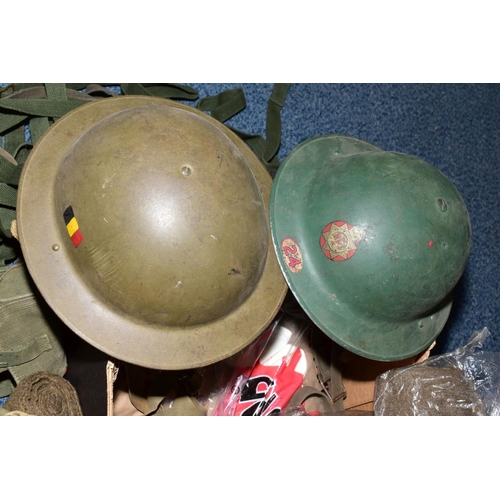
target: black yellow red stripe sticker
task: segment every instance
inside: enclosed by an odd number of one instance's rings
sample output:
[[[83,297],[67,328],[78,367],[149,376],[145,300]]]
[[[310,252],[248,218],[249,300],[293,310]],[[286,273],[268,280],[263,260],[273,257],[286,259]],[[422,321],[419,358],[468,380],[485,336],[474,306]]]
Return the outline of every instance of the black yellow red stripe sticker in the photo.
[[[81,244],[83,240],[83,236],[80,230],[76,217],[75,217],[73,209],[70,204],[64,211],[63,215],[65,224],[69,235],[75,248]]]

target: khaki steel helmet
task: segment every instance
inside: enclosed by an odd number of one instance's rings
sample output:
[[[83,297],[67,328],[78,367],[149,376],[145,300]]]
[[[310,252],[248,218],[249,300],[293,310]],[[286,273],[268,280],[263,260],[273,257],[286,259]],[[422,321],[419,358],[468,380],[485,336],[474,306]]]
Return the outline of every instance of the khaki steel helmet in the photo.
[[[119,360],[154,369],[175,370],[204,366],[228,357],[244,348],[268,326],[281,306],[287,287],[275,255],[270,234],[268,209],[272,180],[266,169],[246,144],[225,126],[199,110],[162,98],[137,96],[107,98],[81,106],[55,122],[36,144],[25,165],[20,183],[17,208],[20,242],[27,266],[38,288],[50,306],[71,329],[91,344]]]
[[[393,361],[409,358],[427,349],[443,329],[450,312],[453,289],[461,276],[468,260],[471,242],[471,225],[464,201],[451,181],[436,168],[421,159],[402,153],[386,152],[371,144],[351,137],[334,135],[311,138],[295,148],[281,164],[274,181],[271,198],[271,224],[274,246],[282,269],[291,290],[304,310],[321,330],[344,348],[364,357],[382,361]]]

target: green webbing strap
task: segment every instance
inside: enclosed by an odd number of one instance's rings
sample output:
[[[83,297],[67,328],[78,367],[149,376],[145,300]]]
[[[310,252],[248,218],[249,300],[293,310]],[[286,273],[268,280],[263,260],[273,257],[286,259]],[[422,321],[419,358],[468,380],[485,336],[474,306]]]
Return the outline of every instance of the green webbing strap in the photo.
[[[158,84],[142,83],[144,84],[136,83],[120,83],[121,90],[124,95],[148,95],[172,99],[194,100],[198,99],[199,93],[188,86],[168,83]]]
[[[0,134],[19,124],[30,117],[38,116],[52,118],[58,118],[75,108],[94,98],[91,94],[98,94],[110,96],[116,95],[103,86],[113,84],[44,84],[45,90],[41,95],[42,85],[37,84],[13,84],[2,92],[0,102]],[[149,95],[173,99],[197,100],[199,94],[190,87],[184,85],[170,84],[147,84],[133,83],[131,84],[119,84],[124,95]],[[77,92],[78,89],[85,89],[85,92]]]
[[[25,140],[25,133],[24,126],[29,124],[32,137],[32,143],[36,142],[41,134],[50,126],[53,120],[93,98],[82,93],[66,89],[64,84],[47,84],[43,86],[27,87],[23,85],[13,84],[8,91],[0,94],[0,133],[5,133],[5,150],[9,151],[19,163],[18,158],[12,152],[17,149]]]
[[[268,104],[266,127],[266,145],[263,156],[264,162],[275,165],[279,163],[276,156],[281,142],[281,110],[285,104],[285,100],[291,84],[275,84],[270,98]]]
[[[33,117],[29,123],[30,130],[33,143],[36,143],[43,133],[49,128],[51,124],[47,116],[43,116],[39,117]],[[66,89],[63,84],[45,84],[46,98],[51,101],[67,101]]]
[[[11,154],[15,158],[18,147],[21,143],[25,141],[25,131],[23,125],[13,130],[5,136],[5,150]]]
[[[31,139],[34,145],[38,141],[42,134],[49,128],[50,124],[48,117],[33,117],[29,123],[29,127],[31,135]]]
[[[31,84],[10,84],[1,91],[0,96],[0,134],[13,129],[17,126],[26,124],[30,116],[43,116],[52,117],[59,116],[66,110],[77,105],[83,99],[90,99],[85,94],[73,91],[66,91],[63,84],[49,84],[45,85]],[[73,102],[69,106],[67,97],[71,97]],[[53,105],[61,102],[62,104]]]
[[[55,100],[47,98],[19,99],[0,99],[0,111],[13,112],[28,116],[60,117],[84,103],[79,99],[61,99]]]
[[[17,126],[18,126],[28,118],[26,115],[21,115],[15,114],[9,115],[5,115],[1,114],[0,117],[0,134],[12,129]]]
[[[14,165],[14,167],[17,163],[12,155],[8,153],[5,149],[1,148],[0,149],[0,161],[2,161],[6,162],[6,165]]]
[[[20,170],[16,166],[12,164],[0,155],[0,183],[3,183],[15,186],[17,186],[19,181],[20,175]]]
[[[67,100],[66,89],[65,84],[55,84],[45,83],[46,94],[47,98],[51,100],[60,100],[64,101]]]
[[[0,261],[4,261],[16,257],[17,251],[10,247],[5,245],[5,239],[13,238],[10,231],[11,224],[15,217],[15,208],[17,196],[17,187],[19,180],[20,170],[14,157],[5,150],[0,148]]]
[[[17,189],[10,186],[6,184],[0,184],[0,196],[1,204],[11,207],[15,207],[17,198]]]
[[[272,176],[274,176],[280,164],[277,154],[281,141],[281,110],[284,105],[291,84],[278,83],[274,85],[268,104],[266,123],[266,139],[259,135],[249,134],[231,127],[228,127],[247,143],[266,167]],[[231,89],[214,96],[202,99],[197,106],[206,111],[211,111],[212,116],[222,122],[224,122],[245,108],[246,102],[242,89]]]
[[[223,123],[241,111],[246,107],[246,101],[243,90],[240,88],[236,88],[225,91],[213,96],[206,97],[200,100],[197,105],[197,108],[203,111],[209,111],[212,117]]]
[[[26,142],[19,145],[12,155],[5,149],[0,148],[0,183],[4,183],[13,186],[18,186],[21,171],[15,158],[16,157],[23,162],[27,157],[32,145]],[[2,204],[2,200],[0,200],[0,204]]]

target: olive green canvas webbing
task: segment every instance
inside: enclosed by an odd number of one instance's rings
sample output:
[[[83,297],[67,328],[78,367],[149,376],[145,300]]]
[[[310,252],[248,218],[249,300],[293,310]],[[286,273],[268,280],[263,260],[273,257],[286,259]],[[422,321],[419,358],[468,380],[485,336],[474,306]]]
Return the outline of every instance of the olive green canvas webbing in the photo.
[[[266,139],[259,135],[250,134],[236,129],[232,127],[228,127],[247,143],[257,155],[272,175],[275,174],[280,163],[277,155],[280,145],[281,139],[281,110],[283,107],[291,84],[279,83],[281,84],[275,84],[268,102],[266,122]],[[197,105],[198,108],[205,111],[210,111],[212,116],[223,123],[244,109],[246,105],[245,97],[242,89],[236,88],[221,93],[215,96],[204,98],[199,101]]]

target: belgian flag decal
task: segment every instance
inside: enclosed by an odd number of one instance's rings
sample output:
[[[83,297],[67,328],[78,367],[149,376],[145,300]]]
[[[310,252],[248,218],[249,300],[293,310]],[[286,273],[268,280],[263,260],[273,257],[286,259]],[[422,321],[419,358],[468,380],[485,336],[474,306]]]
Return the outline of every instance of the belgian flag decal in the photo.
[[[73,209],[70,204],[64,211],[63,215],[67,230],[70,237],[75,248],[79,246],[83,240],[83,236],[81,232],[77,221],[74,215]]]

